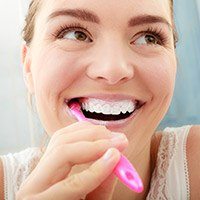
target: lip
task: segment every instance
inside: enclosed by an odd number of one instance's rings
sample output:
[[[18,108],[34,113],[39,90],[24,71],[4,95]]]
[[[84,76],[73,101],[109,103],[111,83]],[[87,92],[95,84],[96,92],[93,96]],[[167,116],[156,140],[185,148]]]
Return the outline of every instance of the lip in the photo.
[[[124,127],[133,120],[134,117],[142,110],[143,106],[137,110],[131,115],[127,118],[122,120],[112,121],[104,121],[91,119],[87,118],[87,121],[92,123],[96,125],[102,125],[107,127],[108,128],[112,129],[116,129]]]
[[[100,94],[96,94],[98,95],[92,94],[94,95],[89,95],[78,97],[79,96],[68,99],[65,99],[65,101],[67,108],[65,109],[70,116],[77,120],[77,118],[72,114],[70,109],[68,105],[68,102],[72,99],[76,99],[76,98],[80,99],[81,98],[85,99],[90,98],[101,99],[101,100],[113,102],[113,101],[126,100],[139,101],[142,106],[130,115],[128,118],[120,120],[114,121],[104,121],[87,118],[86,117],[86,121],[90,122],[93,124],[98,125],[102,125],[108,127],[106,128],[115,129],[121,128],[125,126],[132,121],[135,116],[141,112],[146,102],[133,97],[133,96],[113,94],[106,95]]]
[[[66,99],[65,98],[65,103],[67,103],[72,99],[87,99],[92,98],[101,100],[106,101],[112,102],[116,101],[125,100],[129,100],[134,101],[132,102],[138,101],[142,104],[143,104],[147,101],[144,101],[139,98],[133,96],[120,94],[89,94],[91,95],[77,96],[73,97]]]

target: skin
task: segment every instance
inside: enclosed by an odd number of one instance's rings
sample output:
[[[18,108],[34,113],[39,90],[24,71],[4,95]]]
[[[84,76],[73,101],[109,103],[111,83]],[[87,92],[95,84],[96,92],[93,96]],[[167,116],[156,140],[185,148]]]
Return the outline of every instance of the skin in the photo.
[[[75,157],[87,149],[82,147],[85,143],[78,144],[79,140],[95,143],[103,142],[101,150],[96,150],[96,155],[90,155],[81,161],[78,165],[94,161],[98,163],[99,156],[103,155],[107,149],[113,148],[113,160],[111,159],[109,167],[104,164],[100,167],[106,170],[106,175],[98,174],[102,182],[98,184],[94,181],[86,184],[90,190],[86,189],[81,194],[91,196],[95,195],[95,199],[109,199],[111,193],[115,199],[121,195],[125,199],[144,199],[148,192],[151,175],[157,149],[151,150],[152,137],[158,125],[166,113],[170,104],[173,93],[176,73],[176,59],[174,47],[172,30],[166,23],[141,24],[129,28],[127,24],[130,18],[145,14],[163,17],[172,25],[171,16],[168,0],[109,0],[94,1],[84,0],[69,1],[55,0],[45,0],[36,19],[35,34],[30,46],[23,45],[22,57],[27,87],[30,93],[34,95],[39,116],[44,127],[51,139],[44,156],[33,173],[39,180],[46,169],[48,158],[52,163],[62,151],[55,151],[54,149],[61,146],[76,144],[71,150]],[[130,123],[123,127],[109,130],[104,127],[98,137],[91,136],[98,131],[95,125],[75,123],[76,127],[72,125],[76,120],[67,114],[64,100],[79,96],[95,94],[97,90],[101,94],[120,94],[127,95],[146,102],[140,111]],[[119,159],[119,151],[123,151],[134,165],[144,182],[145,189],[143,193],[138,195],[125,188],[121,184],[117,184],[114,193],[111,192],[112,188],[105,190],[110,185],[114,184],[113,178],[108,177]],[[77,22],[87,27],[93,42],[79,41],[65,38],[60,40],[51,35],[61,26],[73,22]],[[90,10],[100,18],[100,25],[80,20],[73,17],[60,16],[49,21],[48,16],[55,11],[63,8],[72,9],[78,8]],[[44,199],[53,192],[47,189],[47,185],[35,187],[36,179],[31,175],[26,183],[18,194],[18,199],[37,194],[42,191],[38,188],[43,188],[43,196],[38,195],[37,199]],[[145,31],[150,27],[159,29],[166,36],[165,44],[148,44],[140,32]],[[119,132],[125,134],[129,142],[122,140],[116,144],[109,145],[105,142],[110,139],[111,132]],[[67,169],[60,162],[61,174],[50,184],[53,186],[69,174],[72,166]],[[85,135],[81,138],[78,131],[82,128]],[[56,194],[61,195],[62,191],[57,188]],[[74,158],[62,158],[69,162]],[[43,177],[46,184],[49,177]],[[90,187],[95,182],[96,189]],[[70,199],[74,199],[69,195]]]

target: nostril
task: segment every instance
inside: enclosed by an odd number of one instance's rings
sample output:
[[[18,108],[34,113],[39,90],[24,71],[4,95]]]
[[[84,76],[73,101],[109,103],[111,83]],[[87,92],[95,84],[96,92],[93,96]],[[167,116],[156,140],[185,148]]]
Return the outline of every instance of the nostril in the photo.
[[[135,73],[134,72],[134,66],[127,63],[119,60],[119,62],[116,60],[117,58],[114,59],[114,61],[109,61],[108,59],[104,58],[103,61],[102,61],[98,63],[94,63],[88,66],[87,69],[86,73],[87,77],[93,80],[112,85],[121,84],[130,80],[133,79]]]

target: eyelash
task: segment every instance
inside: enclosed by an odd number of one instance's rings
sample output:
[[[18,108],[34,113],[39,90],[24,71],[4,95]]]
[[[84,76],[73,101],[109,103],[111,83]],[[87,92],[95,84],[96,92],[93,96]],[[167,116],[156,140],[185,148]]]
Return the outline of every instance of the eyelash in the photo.
[[[88,35],[89,34],[90,36],[89,31],[87,27],[82,25],[78,23],[74,23],[72,24],[62,26],[62,24],[58,29],[53,35],[56,39],[63,39],[61,38],[65,35],[64,34],[70,31],[76,30],[77,32],[77,30],[82,31],[86,34]]]
[[[142,36],[146,35],[150,35],[155,37],[158,41],[158,44],[162,46],[165,46],[168,40],[168,36],[164,33],[163,34],[162,28],[154,27],[156,28],[152,27],[148,27],[145,31],[142,31],[137,34],[138,35]]]
[[[62,25],[56,30],[54,34],[51,34],[57,39],[62,39],[65,33],[69,32],[70,31],[77,30],[82,31],[87,35],[91,36],[87,27],[82,25],[78,23],[71,23],[73,24],[66,25]],[[168,40],[167,34],[163,33],[162,28],[152,27],[148,27],[147,29],[136,34],[137,35],[143,36],[147,35],[151,35],[155,37],[158,41],[158,44],[162,46],[165,46]]]

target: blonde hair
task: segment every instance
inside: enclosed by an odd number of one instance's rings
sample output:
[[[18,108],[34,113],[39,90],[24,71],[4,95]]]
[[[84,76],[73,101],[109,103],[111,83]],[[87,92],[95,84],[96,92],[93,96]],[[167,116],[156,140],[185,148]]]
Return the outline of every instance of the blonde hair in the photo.
[[[22,35],[23,39],[26,43],[27,45],[31,45],[30,44],[32,40],[34,35],[34,31],[35,27],[36,17],[39,12],[39,10],[41,7],[41,0],[32,0],[29,6],[29,7],[25,20],[25,25],[22,31]]]

